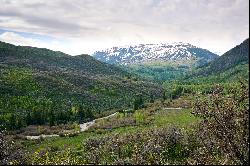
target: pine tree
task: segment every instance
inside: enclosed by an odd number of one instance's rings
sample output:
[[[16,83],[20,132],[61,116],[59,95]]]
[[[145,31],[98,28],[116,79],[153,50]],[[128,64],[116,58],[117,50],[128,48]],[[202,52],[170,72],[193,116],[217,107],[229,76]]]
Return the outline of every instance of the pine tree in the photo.
[[[28,111],[25,119],[26,119],[26,124],[29,125],[33,124],[32,121],[31,113],[32,112]]]
[[[143,104],[143,100],[141,96],[137,97],[134,101],[134,110],[137,110],[143,107],[144,103]]]
[[[150,103],[154,103],[154,97],[151,93],[150,98]]]
[[[49,124],[50,126],[54,126],[55,124],[55,116],[53,110],[51,110],[49,114]]]
[[[163,93],[163,100],[165,101],[167,98],[165,90]]]
[[[11,129],[16,129],[16,117],[13,113],[10,115],[9,122],[9,126],[7,126]]]
[[[79,120],[80,122],[85,121],[83,120],[87,117],[86,116],[85,110],[84,110],[82,105],[79,105],[78,110],[78,114]]]
[[[90,108],[87,108],[86,111],[86,118],[93,119],[94,117],[94,116]]]

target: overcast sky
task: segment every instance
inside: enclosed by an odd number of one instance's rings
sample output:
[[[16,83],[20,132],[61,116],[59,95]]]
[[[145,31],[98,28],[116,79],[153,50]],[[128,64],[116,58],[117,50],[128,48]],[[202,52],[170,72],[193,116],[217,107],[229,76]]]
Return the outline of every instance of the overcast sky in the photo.
[[[249,36],[249,0],[0,0],[0,40],[18,45],[27,45],[39,47],[44,47],[55,50],[59,50],[73,55],[86,53],[91,54],[93,51],[115,46],[144,43],[159,43],[186,42],[209,50],[215,53],[221,54],[240,43]]]

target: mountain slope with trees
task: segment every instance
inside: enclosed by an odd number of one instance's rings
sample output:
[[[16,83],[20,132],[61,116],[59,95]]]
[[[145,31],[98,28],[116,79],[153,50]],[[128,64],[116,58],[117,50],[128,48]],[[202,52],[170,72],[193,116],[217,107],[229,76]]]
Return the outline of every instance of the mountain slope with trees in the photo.
[[[215,54],[205,49],[200,48],[187,43],[178,42],[180,43],[158,44],[142,44],[133,46],[115,47],[106,50],[98,51],[93,54],[93,57],[99,60],[110,64],[114,64],[118,65],[128,71],[153,80],[163,81],[168,80],[174,80],[182,77],[186,74],[190,72],[192,68],[205,64],[219,57]]]
[[[140,96],[145,100],[150,100],[150,95],[156,98],[162,96],[162,88],[157,84],[140,79],[133,75],[126,72],[119,68],[96,60],[88,55],[71,56],[63,53],[41,48],[17,46],[2,42],[0,44],[0,100],[0,123],[8,123],[8,126],[16,128],[31,124],[66,123],[70,121],[88,120],[93,115],[85,117],[81,116],[83,111],[87,116],[91,110],[92,114],[99,114],[106,110],[132,108],[134,100]]]
[[[240,65],[249,64],[249,39],[245,39],[240,45],[238,45],[225,53],[220,57],[215,60],[210,62],[202,67],[200,71],[197,72],[197,75],[203,75],[205,76],[210,74],[214,74],[222,72],[224,72],[229,69],[238,66],[236,65]]]

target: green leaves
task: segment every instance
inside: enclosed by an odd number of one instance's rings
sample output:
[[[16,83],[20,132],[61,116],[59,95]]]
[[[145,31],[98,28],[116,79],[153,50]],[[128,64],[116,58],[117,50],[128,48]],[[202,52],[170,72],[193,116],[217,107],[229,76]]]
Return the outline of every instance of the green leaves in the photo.
[[[225,91],[223,91],[223,87],[217,85],[210,96],[205,98],[201,98],[195,103],[194,108],[194,113],[196,116],[203,117],[203,120],[200,124],[198,133],[201,142],[201,146],[204,150],[198,149],[196,153],[196,158],[199,163],[206,164],[221,164],[225,160],[228,162],[225,164],[240,164],[247,165],[249,162],[249,150],[248,146],[249,134],[249,86],[241,82],[241,86],[235,89],[236,90],[231,89],[231,93],[225,95]]]

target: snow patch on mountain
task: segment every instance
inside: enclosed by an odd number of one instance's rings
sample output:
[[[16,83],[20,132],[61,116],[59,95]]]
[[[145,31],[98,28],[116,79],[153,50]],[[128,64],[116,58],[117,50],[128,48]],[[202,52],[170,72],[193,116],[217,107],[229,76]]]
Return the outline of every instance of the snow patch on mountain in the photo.
[[[197,61],[204,63],[208,62],[218,57],[219,56],[205,49],[199,48],[188,43],[179,42],[177,43],[145,44],[133,45],[129,45],[121,47],[114,47],[100,51],[96,51],[92,56],[101,61],[112,64],[119,64],[123,65],[134,64],[140,64],[157,61],[168,62],[183,61],[187,61],[187,62],[196,60]]]

